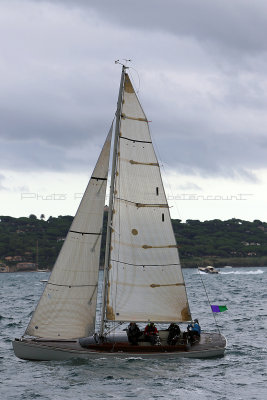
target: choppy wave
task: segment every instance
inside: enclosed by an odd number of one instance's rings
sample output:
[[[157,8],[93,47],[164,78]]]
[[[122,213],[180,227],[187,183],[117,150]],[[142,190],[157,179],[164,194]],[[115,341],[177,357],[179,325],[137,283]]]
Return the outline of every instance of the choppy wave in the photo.
[[[264,271],[260,269],[256,270],[248,270],[250,271],[244,270],[234,270],[228,271],[230,270],[225,271],[222,269],[218,268],[219,273],[222,275],[254,275],[263,274],[264,272]],[[205,275],[209,275],[218,276],[215,274],[209,274],[205,272],[201,271],[197,271],[196,274]]]
[[[203,280],[210,299],[214,304],[227,304],[228,311],[216,314],[216,320],[221,332],[227,337],[228,345],[225,357],[221,358],[197,360],[185,359],[145,360],[140,357],[130,357],[126,359],[118,357],[112,359],[103,357],[97,360],[70,360],[59,362],[25,362],[15,358],[10,340],[23,335],[33,310],[36,305],[43,290],[43,284],[38,285],[41,276],[37,273],[25,274],[6,274],[0,282],[0,313],[0,348],[1,398],[6,400],[23,399],[59,399],[72,400],[76,398],[80,400],[95,399],[109,399],[124,400],[129,397],[150,400],[158,398],[165,400],[197,400],[201,399],[210,400],[240,399],[245,400],[263,400],[266,396],[266,384],[263,377],[263,367],[266,357],[266,344],[263,339],[267,334],[266,318],[267,298],[265,291],[267,284],[267,267],[221,269],[219,275],[207,275],[206,279],[200,279],[195,269],[184,269],[184,273],[192,316],[199,318],[203,330],[215,330],[214,321],[201,280]],[[98,308],[97,321],[100,313],[100,308]],[[182,330],[186,329],[186,325],[181,325]]]
[[[259,269],[258,270],[254,271],[256,270],[243,271],[245,270],[229,271],[225,272],[221,270],[220,269],[220,274],[229,275],[227,274],[240,275],[254,275],[263,274],[264,272],[263,270]]]

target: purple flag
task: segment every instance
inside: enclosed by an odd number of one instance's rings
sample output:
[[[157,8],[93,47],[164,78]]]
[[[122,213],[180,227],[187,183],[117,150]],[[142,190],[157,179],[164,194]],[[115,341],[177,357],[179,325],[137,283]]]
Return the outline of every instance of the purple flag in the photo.
[[[222,312],[227,310],[227,306],[223,305],[225,306],[211,305],[212,312]]]

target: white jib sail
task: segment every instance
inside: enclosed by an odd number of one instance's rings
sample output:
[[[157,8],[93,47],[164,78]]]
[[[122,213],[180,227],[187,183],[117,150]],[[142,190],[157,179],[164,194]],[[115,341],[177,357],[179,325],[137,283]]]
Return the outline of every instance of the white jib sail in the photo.
[[[126,73],[122,106],[122,113],[120,129],[112,227],[108,294],[106,315],[108,320],[123,321],[187,321],[191,319],[188,303],[175,237],[173,231],[166,197],[163,186],[159,167],[152,143],[147,119],[135,93],[129,78]]]
[[[96,165],[77,212],[42,296],[25,333],[37,337],[60,339],[67,339],[87,336],[94,332],[95,324],[96,305],[99,265],[100,248],[108,171],[112,126]]]

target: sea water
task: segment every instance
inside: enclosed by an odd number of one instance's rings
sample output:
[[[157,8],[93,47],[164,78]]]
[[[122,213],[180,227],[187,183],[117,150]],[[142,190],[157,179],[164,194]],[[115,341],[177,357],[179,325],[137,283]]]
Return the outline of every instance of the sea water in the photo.
[[[182,399],[197,400],[201,399],[222,400],[266,399],[267,387],[267,365],[266,361],[267,351],[267,268],[223,268],[220,275],[200,274],[194,269],[184,270],[190,306],[193,318],[198,318],[203,330],[219,331],[226,336],[228,343],[225,357],[209,359],[195,359],[171,358],[164,360],[145,360],[139,357],[122,358],[118,356],[113,359],[84,360],[39,362],[23,361],[14,356],[11,340],[23,334],[45,285],[41,280],[48,279],[49,273],[26,273],[0,274],[0,400],[13,399],[20,400],[39,399],[43,400],[72,399],[126,399],[131,398],[146,399]],[[216,321],[208,303],[219,305],[227,305],[228,311],[216,314]]]

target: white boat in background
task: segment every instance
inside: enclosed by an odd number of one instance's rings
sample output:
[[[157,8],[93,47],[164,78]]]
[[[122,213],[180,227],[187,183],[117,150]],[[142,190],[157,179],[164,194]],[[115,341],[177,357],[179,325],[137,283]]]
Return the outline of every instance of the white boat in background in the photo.
[[[137,356],[145,358],[191,357],[196,358],[223,356],[227,340],[219,333],[202,333],[199,340],[193,343],[189,342],[185,335],[180,337],[175,344],[170,345],[167,341],[168,331],[163,328],[159,330],[160,343],[154,344],[145,341],[141,335],[136,345],[129,343],[126,332],[118,328],[131,321],[140,324],[146,324],[152,321],[162,326],[172,323],[187,323],[192,321],[176,241],[173,230],[168,206],[158,163],[151,139],[148,122],[126,71],[127,67],[123,65],[117,107],[113,151],[104,274],[103,294],[100,331],[96,332],[95,322],[98,285],[100,248],[108,172],[112,127],[108,135],[90,180],[41,298],[22,338],[13,340],[14,354],[20,358],[30,360],[64,360],[78,357],[87,359]]]
[[[220,272],[217,270],[212,266],[208,266],[206,267],[199,267],[198,270],[205,273],[213,274],[217,274]]]

